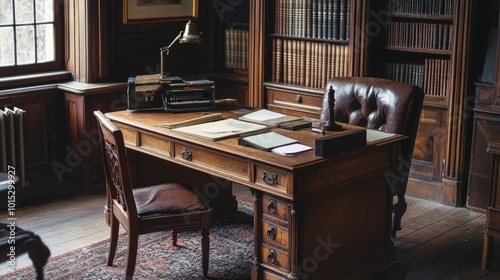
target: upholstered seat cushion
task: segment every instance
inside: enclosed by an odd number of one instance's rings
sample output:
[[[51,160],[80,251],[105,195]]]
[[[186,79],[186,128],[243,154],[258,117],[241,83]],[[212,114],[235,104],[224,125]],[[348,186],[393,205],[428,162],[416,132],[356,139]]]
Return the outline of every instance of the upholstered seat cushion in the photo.
[[[172,183],[168,184],[162,184],[144,188],[134,189],[133,193],[136,204],[138,215],[142,216],[169,214],[197,210],[206,209],[206,207],[200,199],[194,192],[184,185],[177,183]]]

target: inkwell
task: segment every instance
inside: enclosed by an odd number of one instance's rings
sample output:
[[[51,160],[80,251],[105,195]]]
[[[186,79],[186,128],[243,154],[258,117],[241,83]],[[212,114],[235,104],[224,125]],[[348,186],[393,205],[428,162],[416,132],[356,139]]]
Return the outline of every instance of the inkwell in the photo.
[[[344,128],[340,125],[335,123],[334,118],[335,95],[335,91],[331,85],[330,87],[327,94],[328,100],[328,109],[329,111],[328,120],[325,124],[321,125],[321,129],[323,130],[330,131],[340,131]]]

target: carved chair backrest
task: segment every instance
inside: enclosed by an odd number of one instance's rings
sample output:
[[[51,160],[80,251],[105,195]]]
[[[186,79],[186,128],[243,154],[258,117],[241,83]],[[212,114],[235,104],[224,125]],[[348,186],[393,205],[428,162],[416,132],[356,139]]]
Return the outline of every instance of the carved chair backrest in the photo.
[[[133,196],[132,187],[129,171],[125,146],[122,133],[116,125],[100,111],[96,111],[95,114],[98,122],[101,145],[101,155],[102,153],[106,179],[106,185],[110,200],[112,212],[115,206],[119,207],[123,213],[127,215],[129,220],[137,217],[137,211],[135,201]]]

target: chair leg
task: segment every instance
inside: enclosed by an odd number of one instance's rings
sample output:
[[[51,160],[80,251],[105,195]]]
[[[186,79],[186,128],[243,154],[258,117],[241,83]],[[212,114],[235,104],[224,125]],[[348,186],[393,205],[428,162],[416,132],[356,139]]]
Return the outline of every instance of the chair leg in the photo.
[[[119,228],[119,223],[117,219],[113,216],[112,217],[110,223],[110,247],[109,252],[107,265],[112,267],[117,247]]]
[[[172,230],[171,232],[172,244],[173,246],[177,246],[177,232],[176,230]]]
[[[138,242],[138,235],[137,231],[130,231],[129,234],[128,255],[126,273],[126,279],[133,279],[133,276],[135,268],[137,256]]]
[[[202,264],[203,274],[204,278],[208,278],[209,257],[210,242],[209,233],[209,229],[203,229],[202,232]]]
[[[37,280],[43,280],[44,278],[43,273],[44,267],[47,262],[50,255],[51,254],[49,249],[41,240],[39,236],[35,236],[35,237],[29,240],[25,243],[25,247],[30,248],[28,251],[29,256],[32,261],[34,266],[37,273]]]
[[[393,207],[394,215],[393,220],[392,237],[395,238],[396,234],[397,231],[401,230],[401,221],[403,216],[407,209],[407,203],[406,203],[404,195],[398,195],[397,198],[397,202]]]
[[[491,269],[491,265],[493,256],[494,245],[494,241],[493,237],[489,236],[485,233],[484,237],[482,261],[481,264],[482,269],[486,269],[487,270]]]

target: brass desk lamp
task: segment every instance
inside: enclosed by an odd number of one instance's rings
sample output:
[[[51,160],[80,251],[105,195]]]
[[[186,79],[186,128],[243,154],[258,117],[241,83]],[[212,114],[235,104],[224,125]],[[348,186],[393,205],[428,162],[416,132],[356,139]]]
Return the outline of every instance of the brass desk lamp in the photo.
[[[180,32],[176,38],[167,46],[160,48],[161,63],[160,67],[160,71],[159,82],[162,83],[162,81],[168,81],[167,75],[169,74],[164,71],[164,62],[166,57],[169,53],[169,49],[178,41],[181,43],[202,43],[203,41],[201,37],[201,33],[198,33],[196,29],[195,24],[189,20],[185,26],[185,30]]]

